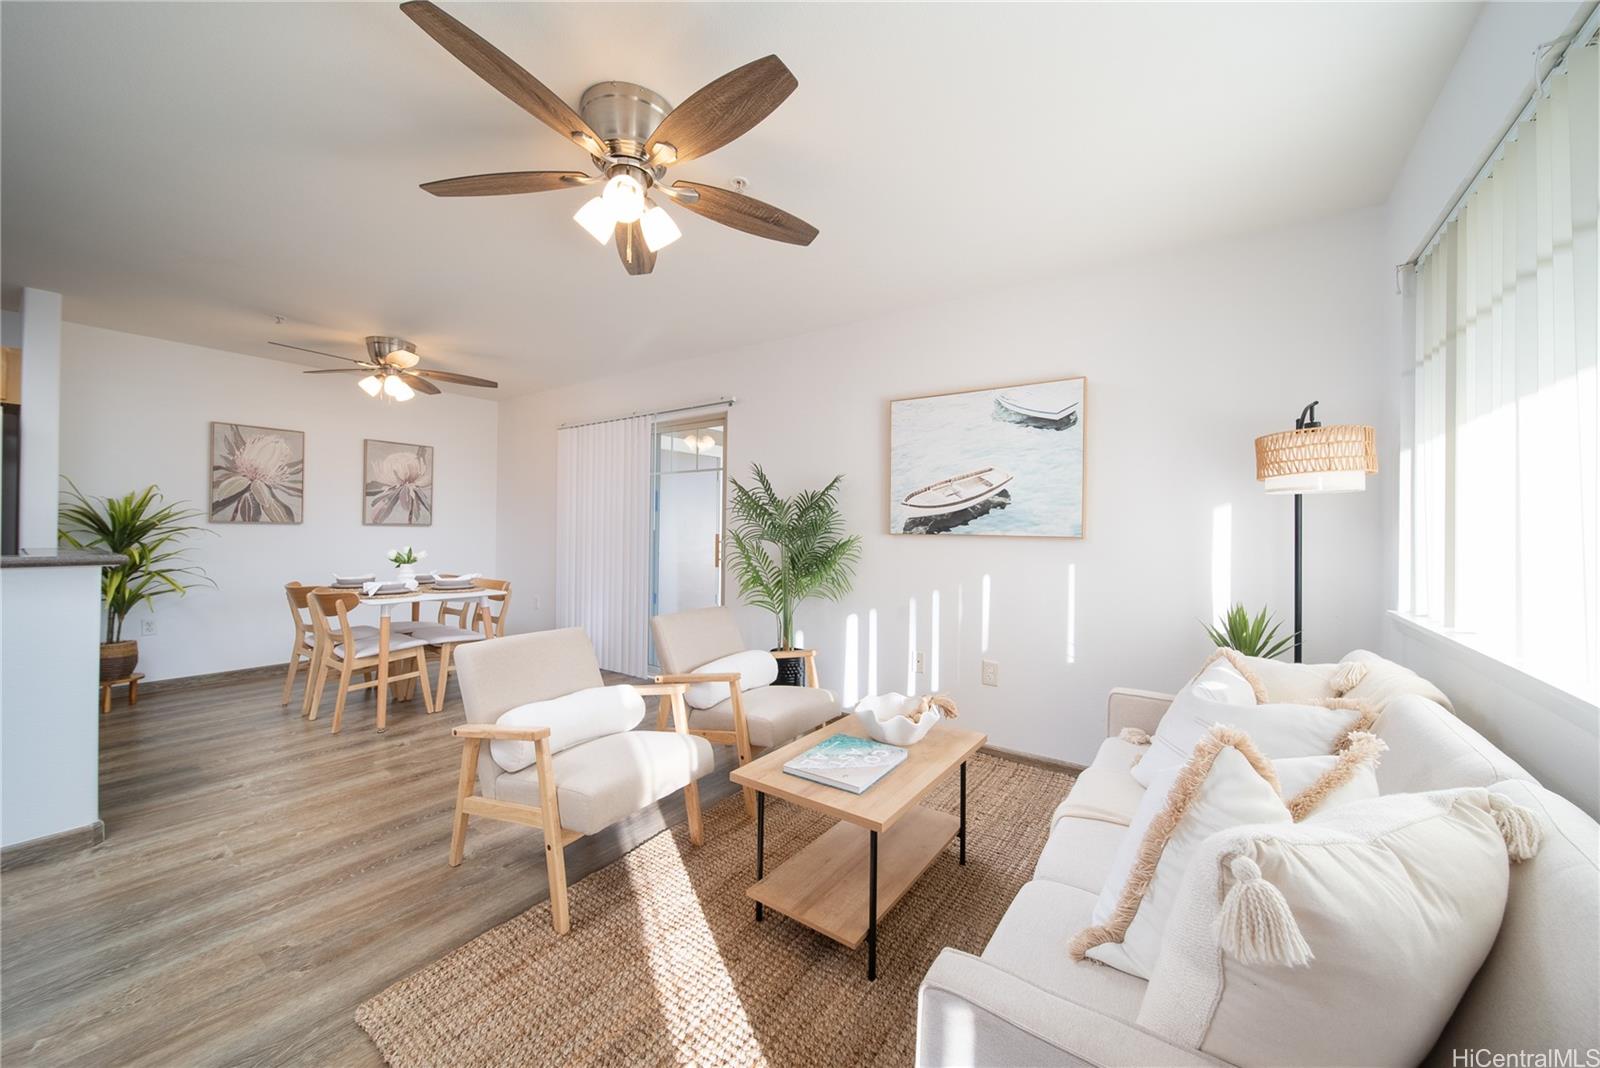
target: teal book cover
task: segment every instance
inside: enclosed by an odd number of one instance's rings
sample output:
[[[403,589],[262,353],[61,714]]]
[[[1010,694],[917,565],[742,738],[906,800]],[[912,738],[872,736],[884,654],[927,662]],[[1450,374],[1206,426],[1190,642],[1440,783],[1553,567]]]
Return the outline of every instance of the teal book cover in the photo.
[[[901,763],[907,757],[907,749],[845,734],[835,734],[783,765],[786,773],[858,794],[862,793]]]

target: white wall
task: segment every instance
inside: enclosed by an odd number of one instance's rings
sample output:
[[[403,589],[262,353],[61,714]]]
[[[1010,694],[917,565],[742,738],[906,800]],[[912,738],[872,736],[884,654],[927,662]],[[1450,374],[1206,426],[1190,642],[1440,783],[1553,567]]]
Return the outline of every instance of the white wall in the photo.
[[[1385,210],[1383,244],[1389,265],[1409,261],[1532,91],[1533,49],[1569,30],[1584,3],[1487,4],[1399,174]],[[1380,651],[1425,675],[1451,696],[1456,712],[1545,782],[1592,813],[1600,809],[1600,713],[1534,680],[1484,664],[1482,655],[1442,639],[1422,637],[1402,624],[1387,619],[1381,630]],[[1381,463],[1388,471],[1397,471],[1401,443],[1409,425],[1414,338],[1408,299],[1392,293],[1384,303],[1386,322],[1386,363],[1380,381],[1384,401],[1379,428]],[[1383,484],[1384,605],[1398,606],[1399,504],[1395,479]]]
[[[447,393],[395,405],[368,398],[354,387],[353,376],[303,376],[295,365],[68,323],[64,324],[61,472],[90,495],[122,494],[155,482],[169,499],[186,499],[202,509],[207,499],[209,423],[216,420],[301,430],[307,435],[304,522],[297,525],[205,524],[212,533],[193,537],[194,557],[219,587],[157,601],[154,637],[140,634],[141,611],[130,618],[123,636],[140,640],[142,670],[152,680],[285,662],[291,637],[283,583],[327,581],[333,571],[383,571],[385,550],[407,542],[430,551],[429,564],[445,569],[493,571],[495,556],[497,402]],[[436,509],[433,526],[412,528],[362,525],[362,441],[369,437],[435,446]]]
[[[966,724],[987,731],[998,746],[1087,763],[1104,734],[1104,701],[1113,685],[1176,688],[1210,649],[1198,621],[1211,615],[1214,510],[1231,508],[1225,595],[1291,613],[1291,500],[1262,494],[1253,472],[1253,435],[1289,427],[1304,402],[1320,399],[1325,420],[1367,422],[1379,414],[1375,380],[1385,339],[1379,214],[1368,211],[1246,239],[1163,254],[1018,288],[508,401],[501,422],[501,566],[519,590],[514,630],[553,626],[553,453],[558,423],[739,396],[728,420],[729,471],[739,478],[758,460],[786,493],[842,473],[848,526],[866,538],[854,594],[843,604],[808,602],[798,615],[808,645],[819,647],[824,684],[847,694],[867,692],[869,611],[877,614],[878,690],[906,687],[911,598],[916,600],[916,643],[940,668],[939,686],[957,697]],[[887,401],[893,397],[1086,374],[1086,538],[1077,540],[889,536],[886,526]],[[1325,660],[1376,641],[1380,608],[1379,493],[1307,499],[1307,656]],[[1000,663],[1000,688],[978,686],[984,581],[991,589],[989,655]],[[747,610],[743,626],[753,644],[772,643],[771,618]],[[846,678],[845,633],[855,614],[857,676]],[[938,597],[939,632],[929,633],[933,598]]]

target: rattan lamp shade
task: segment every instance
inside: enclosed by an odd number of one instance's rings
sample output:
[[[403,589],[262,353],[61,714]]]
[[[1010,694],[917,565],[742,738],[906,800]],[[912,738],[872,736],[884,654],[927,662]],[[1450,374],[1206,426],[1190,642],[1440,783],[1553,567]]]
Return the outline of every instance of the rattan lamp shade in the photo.
[[[1378,471],[1374,427],[1359,425],[1326,425],[1278,432],[1258,437],[1255,441],[1257,478],[1269,493],[1320,493],[1361,491],[1365,486],[1365,476]]]

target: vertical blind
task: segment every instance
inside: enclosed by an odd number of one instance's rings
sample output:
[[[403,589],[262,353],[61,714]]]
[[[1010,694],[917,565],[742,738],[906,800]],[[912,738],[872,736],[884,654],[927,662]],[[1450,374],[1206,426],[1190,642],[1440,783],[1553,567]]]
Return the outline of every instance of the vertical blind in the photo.
[[[1592,41],[1572,47],[1490,168],[1419,259],[1416,270],[1414,412],[1401,467],[1408,472],[1401,509],[1410,529],[1402,534],[1402,609],[1473,637],[1477,646],[1592,701],[1600,687],[1600,581],[1597,577],[1600,390],[1595,364],[1600,305],[1596,223],[1600,200],[1600,50]]]
[[[588,632],[601,667],[635,676],[648,674],[647,639],[649,615],[651,416],[645,415],[559,429],[557,445],[557,536],[556,613],[559,627],[582,627]]]

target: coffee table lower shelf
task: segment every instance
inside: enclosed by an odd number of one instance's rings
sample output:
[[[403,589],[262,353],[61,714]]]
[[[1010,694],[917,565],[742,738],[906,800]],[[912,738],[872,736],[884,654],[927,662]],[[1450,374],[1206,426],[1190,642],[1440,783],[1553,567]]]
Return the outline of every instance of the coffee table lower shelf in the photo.
[[[869,931],[870,832],[860,826],[841,821],[747,890],[748,897],[850,948],[859,948]],[[915,807],[878,837],[877,918],[881,920],[956,837],[961,823],[956,815],[924,807]]]

